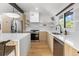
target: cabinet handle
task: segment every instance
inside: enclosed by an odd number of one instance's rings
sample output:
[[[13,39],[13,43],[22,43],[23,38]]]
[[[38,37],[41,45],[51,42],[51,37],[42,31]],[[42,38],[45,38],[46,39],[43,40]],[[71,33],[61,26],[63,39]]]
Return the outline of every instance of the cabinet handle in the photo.
[[[79,52],[79,51],[77,52],[78,54]]]

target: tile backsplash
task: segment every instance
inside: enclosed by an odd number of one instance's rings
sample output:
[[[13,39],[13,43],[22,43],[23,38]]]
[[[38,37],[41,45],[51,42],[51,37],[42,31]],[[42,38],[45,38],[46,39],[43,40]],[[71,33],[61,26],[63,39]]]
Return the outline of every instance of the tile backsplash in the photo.
[[[51,31],[55,31],[55,26],[53,24],[49,23],[45,24],[41,23],[31,23],[26,29],[26,31],[33,30],[46,30]],[[45,26],[44,27],[44,25],[45,25]]]

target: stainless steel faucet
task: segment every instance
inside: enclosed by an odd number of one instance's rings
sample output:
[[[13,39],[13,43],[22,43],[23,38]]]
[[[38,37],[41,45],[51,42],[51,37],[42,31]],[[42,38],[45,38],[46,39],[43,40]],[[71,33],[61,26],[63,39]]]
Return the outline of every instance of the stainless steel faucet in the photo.
[[[59,28],[60,26],[60,35],[62,32],[62,28],[60,24],[59,24],[57,25],[56,26],[56,31],[58,26]]]

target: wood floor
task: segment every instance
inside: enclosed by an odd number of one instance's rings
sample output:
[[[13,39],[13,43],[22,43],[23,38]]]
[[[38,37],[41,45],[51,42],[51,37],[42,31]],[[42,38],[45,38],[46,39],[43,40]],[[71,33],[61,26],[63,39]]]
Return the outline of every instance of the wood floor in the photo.
[[[47,41],[32,41],[31,48],[29,51],[28,56],[52,56],[52,54],[49,48],[47,43],[45,42]]]

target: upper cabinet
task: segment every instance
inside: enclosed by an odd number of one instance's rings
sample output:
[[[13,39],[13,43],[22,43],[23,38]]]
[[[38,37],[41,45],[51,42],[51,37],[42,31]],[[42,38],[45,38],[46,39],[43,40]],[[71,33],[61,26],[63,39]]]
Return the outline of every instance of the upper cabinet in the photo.
[[[39,22],[39,12],[30,12],[30,22]]]

